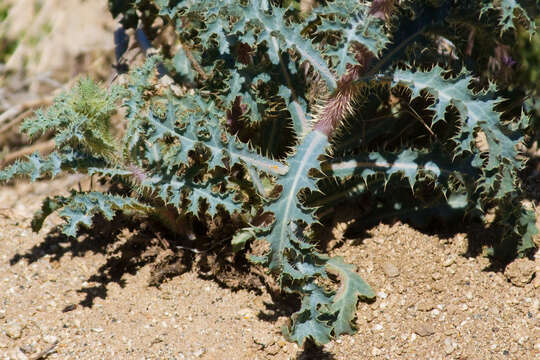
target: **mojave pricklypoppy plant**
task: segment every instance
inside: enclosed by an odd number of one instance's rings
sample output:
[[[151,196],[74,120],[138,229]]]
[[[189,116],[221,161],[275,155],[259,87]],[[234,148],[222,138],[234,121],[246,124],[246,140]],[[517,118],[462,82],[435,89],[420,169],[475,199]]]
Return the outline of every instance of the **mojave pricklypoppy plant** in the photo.
[[[205,225],[219,218],[233,220],[234,232],[229,243],[235,251],[245,251],[255,239],[267,242],[266,252],[249,257],[253,262],[264,265],[275,276],[282,290],[300,296],[301,304],[284,335],[302,345],[308,338],[320,344],[342,334],[353,333],[357,300],[374,297],[373,291],[344,259],[323,254],[318,244],[316,227],[342,202],[364,203],[351,223],[351,232],[378,218],[400,218],[420,222],[466,215],[481,217],[492,209],[504,231],[493,251],[505,248],[522,255],[534,247],[532,236],[536,231],[534,212],[523,207],[518,172],[524,165],[518,149],[529,126],[527,115],[506,110],[495,81],[481,76],[485,52],[508,40],[517,26],[533,34],[535,26],[524,7],[515,1],[453,1],[335,0],[331,1],[207,0],[109,0],[112,15],[119,16],[124,28],[117,32],[119,58],[129,45],[124,30],[134,28],[134,37],[149,55],[144,65],[129,70],[124,85],[115,85],[106,91],[89,80],[81,80],[72,91],[57,98],[53,106],[23,124],[22,131],[32,136],[51,130],[55,132],[56,151],[47,156],[33,155],[0,171],[2,181],[24,175],[33,180],[66,172],[85,173],[128,186],[128,193],[81,191],[46,199],[32,224],[37,231],[47,216],[56,211],[65,219],[64,234],[75,237],[81,225],[90,227],[96,213],[111,219],[117,211],[158,217],[166,226],[192,240],[204,235]],[[112,132],[110,122],[120,103],[127,129],[120,135]],[[197,221],[198,233],[184,229]],[[160,39],[168,28],[166,46]]]

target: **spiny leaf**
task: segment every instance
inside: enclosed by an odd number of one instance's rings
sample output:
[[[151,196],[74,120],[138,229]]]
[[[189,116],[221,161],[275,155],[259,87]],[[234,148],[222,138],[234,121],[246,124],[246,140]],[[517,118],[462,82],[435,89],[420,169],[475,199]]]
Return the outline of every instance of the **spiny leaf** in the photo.
[[[332,301],[328,306],[328,312],[337,314],[337,318],[333,323],[333,330],[336,337],[342,334],[353,334],[354,330],[351,323],[355,316],[356,312],[356,306],[357,302],[360,297],[371,299],[375,297],[373,290],[367,285],[355,271],[353,266],[344,262],[341,257],[335,257],[329,259],[326,264],[329,271],[338,274],[340,281],[340,287],[337,293],[333,296]]]
[[[241,37],[245,42],[251,44],[251,39],[256,38],[258,42],[266,41],[268,48],[268,52],[271,62],[279,65],[281,53],[285,48],[293,49],[297,51],[303,60],[308,61],[319,73],[326,82],[328,87],[332,90],[336,88],[336,80],[334,75],[325,61],[313,47],[310,41],[304,39],[300,36],[301,30],[299,26],[295,24],[287,24],[284,20],[284,10],[280,8],[272,8],[271,13],[267,12],[261,0],[253,0],[242,9],[244,13],[243,15],[234,26],[234,31],[242,31],[243,35]],[[252,31],[246,31],[251,24],[255,25],[259,31],[256,36]]]
[[[72,192],[71,196],[66,199],[62,199],[63,208],[58,214],[67,221],[64,226],[62,232],[68,236],[75,237],[81,224],[89,228],[92,224],[92,220],[93,216],[99,213],[103,214],[107,220],[111,220],[117,211],[131,212],[144,214],[150,212],[152,209],[134,199],[100,192],[94,192],[82,193]]]
[[[192,66],[190,61],[182,47],[180,47],[177,52],[173,59],[174,69],[180,74],[186,77],[190,81],[194,81],[195,76],[195,72]]]
[[[267,209],[277,215],[277,219],[270,233],[266,238],[270,243],[271,249],[267,255],[270,270],[275,271],[282,271],[285,261],[285,251],[296,248],[291,242],[291,238],[293,238],[296,227],[295,223],[299,221],[307,223],[311,223],[312,219],[310,209],[305,209],[298,198],[298,194],[303,188],[314,189],[316,188],[315,180],[309,177],[308,174],[310,169],[319,167],[318,157],[323,154],[328,143],[327,137],[324,134],[314,131],[308,134],[300,146],[296,149],[296,153],[293,157],[289,158],[289,172],[284,176],[278,179],[278,183],[283,187],[283,192],[278,200],[272,203]]]
[[[41,209],[36,212],[33,217],[31,223],[32,230],[36,233],[40,231],[43,225],[45,219],[54,212],[66,205],[68,198],[61,196],[57,196],[53,198],[47,197],[42,203]]]
[[[523,209],[520,214],[519,219],[516,225],[515,230],[516,234],[521,238],[519,245],[517,249],[518,254],[522,256],[526,254],[530,251],[536,248],[536,246],[533,237],[540,232],[536,226],[536,215],[533,210]]]
[[[15,163],[0,171],[0,181],[7,181],[17,176],[26,176],[30,177],[31,181],[35,181],[40,178],[46,175],[50,175],[53,177],[57,175],[61,172],[62,160],[58,153],[54,152],[48,156],[48,158],[44,159],[37,153],[33,153],[32,155],[28,156],[26,161],[17,160]]]
[[[523,163],[518,159],[517,144],[521,141],[522,135],[518,132],[511,130],[501,122],[500,113],[494,110],[499,101],[488,99],[488,93],[474,93],[469,88],[473,79],[468,72],[463,71],[455,78],[445,78],[442,67],[436,66],[430,70],[413,72],[404,70],[396,70],[394,74],[394,84],[405,85],[411,89],[413,96],[419,96],[421,91],[425,91],[434,98],[434,103],[431,108],[434,112],[434,123],[444,119],[446,110],[451,106],[459,112],[461,122],[458,133],[452,138],[456,145],[454,151],[454,156],[461,156],[467,153],[471,153],[475,156],[471,164],[487,172],[497,171],[502,174],[510,174],[513,179],[512,183],[517,182],[517,171],[523,167]],[[478,132],[484,132],[488,145],[487,160],[482,159],[475,137]],[[507,186],[500,188],[505,195],[513,189]]]
[[[358,61],[355,56],[364,56],[353,49],[354,46],[363,46],[368,50],[377,58],[389,42],[389,38],[384,31],[382,25],[382,21],[369,15],[370,7],[367,3],[342,0],[337,0],[329,3],[326,7],[317,7],[314,11],[312,16],[317,15],[322,16],[322,24],[317,28],[317,32],[331,32],[339,34],[339,41],[334,45],[326,45],[328,49],[327,55],[335,58],[336,65],[335,66],[336,75],[340,78],[346,73],[347,65],[357,65]]]
[[[63,152],[54,151],[45,158],[36,152],[30,155],[24,160],[18,160],[13,164],[0,171],[0,181],[8,181],[17,177],[29,177],[31,181],[35,181],[45,176],[55,177],[64,170],[73,173],[77,172],[82,173],[86,173],[89,168],[105,166],[106,162],[102,159],[93,157],[87,154],[76,151],[70,148],[65,148]]]
[[[383,173],[388,180],[394,175],[398,174],[405,177],[413,189],[418,177],[423,173],[428,175],[435,179],[436,184],[445,184],[448,180],[449,176],[455,174],[460,178],[468,177],[473,181],[478,175],[478,171],[475,170],[471,163],[471,157],[466,157],[450,162],[448,154],[443,153],[435,146],[431,151],[427,151],[407,149],[397,153],[385,152],[372,152],[342,159],[336,158],[324,163],[322,166],[323,171],[338,177],[342,177],[359,176],[365,179],[378,173]]]
[[[536,25],[534,20],[530,18],[525,9],[515,0],[500,0],[496,1],[489,1],[488,4],[483,6],[481,10],[481,15],[491,9],[500,10],[499,24],[501,27],[501,34],[511,29],[515,29],[515,19],[522,18],[527,24],[527,29],[530,36],[534,35],[536,31]]]
[[[320,311],[321,307],[328,305],[331,300],[331,296],[322,289],[313,283],[306,285],[302,289],[304,296],[302,300],[301,309],[292,316],[292,323],[290,329],[284,329],[284,334],[289,340],[297,343],[302,347],[306,340],[310,339],[318,344],[324,344],[329,342],[332,338],[332,329],[324,323],[324,314]]]
[[[91,80],[87,78],[79,81],[71,91],[58,97],[53,104],[46,112],[38,111],[36,118],[25,121],[21,127],[21,131],[26,133],[31,137],[49,130],[55,130],[55,140],[58,145],[65,144],[75,146],[80,146],[94,156],[99,155],[112,159],[118,150],[118,145],[111,131],[110,118],[116,111],[117,107],[116,103],[121,95],[121,89],[115,86],[109,91],[104,90]]]
[[[198,214],[201,204],[205,204],[208,208],[206,211],[212,216],[216,215],[219,207],[222,207],[230,213],[241,208],[242,204],[239,204],[234,198],[234,194],[230,191],[223,193],[217,193],[212,190],[212,182],[201,183],[197,184],[192,182],[189,178],[183,178],[176,176],[164,176],[154,175],[141,182],[140,186],[144,189],[148,189],[154,192],[166,203],[181,209],[186,213]],[[187,201],[182,202],[183,197],[187,197]]]
[[[124,158],[136,157],[137,145],[142,137],[143,129],[140,123],[144,122],[143,110],[146,105],[144,93],[151,90],[154,86],[151,80],[155,75],[157,65],[162,59],[157,56],[151,56],[142,66],[137,68],[130,73],[130,81],[127,87],[127,94],[129,94],[125,100],[123,105],[126,109],[126,118],[128,126],[122,142],[124,145]]]
[[[311,127],[312,118],[307,111],[307,105],[304,99],[292,96],[292,93],[290,89],[280,84],[278,95],[282,97],[285,101],[288,109],[292,117],[293,121],[293,126],[295,131],[297,135],[302,136],[306,134],[310,131]]]
[[[188,153],[200,145],[211,153],[209,167],[224,166],[223,159],[228,158],[233,164],[242,162],[248,165],[273,174],[284,174],[288,171],[288,167],[280,162],[266,158],[228,134],[222,134],[218,126],[217,115],[221,113],[212,104],[204,103],[201,98],[194,97],[189,99],[182,99],[178,100],[170,98],[166,101],[167,111],[164,121],[157,117],[151,111],[148,118],[148,124],[154,129],[149,134],[148,142],[152,144],[167,137],[172,137],[179,140],[179,144],[171,147],[169,157],[173,161],[169,161],[169,165],[188,164]],[[202,124],[195,121],[195,114],[205,114],[211,118],[214,117],[213,121],[209,120]],[[175,125],[180,120],[185,120],[180,122],[182,127]],[[177,119],[180,113],[181,118]]]
[[[206,42],[213,36],[224,39],[225,34],[238,35],[240,40],[245,43],[254,45],[266,42],[268,56],[273,64],[279,64],[281,55],[286,49],[296,50],[303,60],[309,62],[325,80],[328,86],[332,90],[336,88],[336,80],[334,75],[323,58],[314,48],[310,41],[305,39],[300,35],[302,29],[299,25],[285,22],[285,9],[270,6],[269,1],[261,0],[249,0],[245,4],[235,1],[223,1],[217,2],[205,0],[190,6],[189,10],[193,12],[204,10],[212,20],[203,33],[202,38]],[[227,40],[222,40],[220,52],[224,53],[228,52]],[[221,18],[229,18],[230,22],[223,22]],[[219,14],[219,17],[213,16]]]

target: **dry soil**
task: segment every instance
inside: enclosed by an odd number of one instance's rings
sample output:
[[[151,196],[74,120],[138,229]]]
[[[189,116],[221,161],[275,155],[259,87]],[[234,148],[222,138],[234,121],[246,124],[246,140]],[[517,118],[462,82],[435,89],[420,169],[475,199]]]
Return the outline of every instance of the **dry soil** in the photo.
[[[64,193],[80,181],[78,177],[67,177],[50,182],[26,183],[0,187],[0,353],[4,359],[35,359],[51,348],[49,359],[481,359],[540,359],[540,258],[516,260],[505,269],[499,269],[482,256],[471,256],[468,235],[461,233],[445,238],[423,234],[404,224],[380,225],[369,231],[366,239],[346,241],[331,252],[357,266],[360,275],[377,291],[377,299],[371,303],[359,303],[357,315],[358,334],[352,336],[344,336],[318,349],[301,349],[283,339],[279,329],[287,322],[291,310],[273,301],[264,286],[233,289],[195,269],[164,282],[159,288],[149,286],[152,263],[136,252],[136,237],[121,233],[116,240],[85,235],[74,241],[58,235],[54,230],[61,221],[55,217],[48,218],[40,234],[31,233],[30,220],[44,196]]]

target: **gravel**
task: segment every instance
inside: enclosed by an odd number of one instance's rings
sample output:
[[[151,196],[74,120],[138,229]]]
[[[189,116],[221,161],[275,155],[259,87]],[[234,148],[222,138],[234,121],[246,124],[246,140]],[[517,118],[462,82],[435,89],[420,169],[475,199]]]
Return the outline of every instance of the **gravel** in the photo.
[[[47,359],[219,359],[235,354],[235,359],[318,359],[321,352],[336,360],[355,359],[534,359],[540,357],[539,289],[530,278],[531,261],[538,279],[539,258],[509,265],[503,273],[490,270],[489,260],[482,257],[467,258],[461,255],[467,244],[468,235],[460,234],[444,239],[423,234],[403,224],[381,225],[371,229],[361,245],[345,244],[331,252],[357,267],[360,274],[375,290],[377,297],[374,302],[359,302],[355,325],[359,332],[352,336],[343,336],[313,353],[304,351],[294,344],[285,342],[280,329],[289,322],[288,312],[282,312],[283,306],[274,302],[264,287],[253,289],[231,289],[210,279],[205,279],[195,270],[173,278],[157,288],[148,286],[150,264],[143,265],[136,271],[106,267],[118,254],[93,248],[82,239],[75,242],[59,242],[56,250],[43,250],[47,235],[59,220],[53,217],[47,220],[43,232],[37,235],[30,232],[31,214],[39,208],[39,200],[48,195],[65,193],[69,178],[61,178],[50,183],[20,184],[0,192],[0,203],[11,208],[10,216],[0,216],[0,339],[0,358],[18,359],[31,358],[52,348]],[[24,260],[24,254],[39,254],[34,261]],[[121,275],[114,281],[107,281],[109,272]]]

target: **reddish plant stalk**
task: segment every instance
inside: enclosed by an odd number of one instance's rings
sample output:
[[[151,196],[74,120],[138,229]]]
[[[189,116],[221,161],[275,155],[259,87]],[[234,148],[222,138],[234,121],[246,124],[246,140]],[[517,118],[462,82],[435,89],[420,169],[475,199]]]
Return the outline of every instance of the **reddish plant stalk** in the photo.
[[[313,128],[313,130],[321,132],[325,134],[329,137],[346,118],[348,116],[353,113],[353,105],[359,90],[359,85],[355,82],[359,77],[361,70],[361,66],[353,66],[349,70],[338,83],[337,89],[331,97],[321,106],[319,108],[315,116],[316,122]]]

